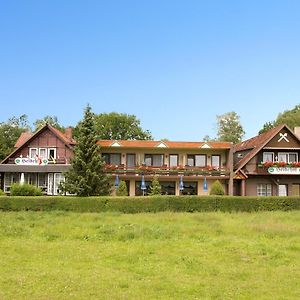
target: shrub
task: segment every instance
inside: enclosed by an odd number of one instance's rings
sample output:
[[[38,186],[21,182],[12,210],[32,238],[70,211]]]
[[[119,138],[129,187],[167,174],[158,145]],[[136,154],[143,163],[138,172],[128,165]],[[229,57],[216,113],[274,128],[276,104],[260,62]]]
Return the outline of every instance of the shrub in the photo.
[[[158,180],[158,177],[156,176],[154,176],[151,183],[150,187],[150,191],[149,195],[152,196],[157,195],[161,195],[161,186]]]
[[[212,184],[211,189],[209,193],[211,195],[225,195],[225,192],[223,187],[219,180],[217,180]]]
[[[5,196],[6,194],[1,188],[0,191],[0,196]]]
[[[42,190],[39,188],[30,184],[21,184],[15,183],[17,184],[13,184],[10,189],[10,195],[13,196],[41,196],[42,194]]]
[[[126,182],[122,180],[119,183],[119,185],[116,191],[116,195],[119,196],[128,196],[128,192]]]
[[[105,212],[110,211],[126,213],[138,213],[167,211],[178,212],[184,212],[219,211],[228,212],[239,211],[248,212],[282,210],[280,211],[296,210],[300,210],[300,197],[250,197],[228,196],[165,196],[160,195],[149,197],[114,197],[108,196],[83,198],[74,196],[46,196],[34,197],[30,196],[26,197],[16,197],[12,196],[8,197],[0,197],[0,211],[20,211],[24,210],[39,211],[55,211],[53,210],[80,212]]]

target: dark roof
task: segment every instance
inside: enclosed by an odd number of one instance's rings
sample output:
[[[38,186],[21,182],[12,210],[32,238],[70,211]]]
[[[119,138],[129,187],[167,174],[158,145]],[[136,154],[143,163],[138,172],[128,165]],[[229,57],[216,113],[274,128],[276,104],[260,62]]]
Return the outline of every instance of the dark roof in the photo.
[[[235,170],[238,171],[242,168],[269,142],[271,141],[273,137],[277,134],[284,128],[285,128],[290,131],[291,134],[298,139],[298,138],[294,133],[287,125],[283,124],[271,129],[268,131],[257,136],[251,138],[238,144],[234,146],[234,152],[238,152],[248,150],[250,150],[234,167]]]

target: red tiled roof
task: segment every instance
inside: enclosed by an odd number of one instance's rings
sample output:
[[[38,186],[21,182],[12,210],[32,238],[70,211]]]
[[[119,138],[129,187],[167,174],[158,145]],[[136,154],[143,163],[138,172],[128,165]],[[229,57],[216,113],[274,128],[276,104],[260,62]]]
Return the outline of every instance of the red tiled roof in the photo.
[[[73,139],[71,139],[64,135],[61,131],[50,125],[48,125],[49,129],[53,131],[52,132],[62,139],[66,144],[76,144],[76,141]]]
[[[96,143],[103,147],[110,147],[114,144],[117,143],[121,146],[119,147],[130,148],[160,148],[159,145],[161,144],[166,146],[166,148],[189,149],[195,149],[200,148],[205,145],[205,144],[210,146],[206,148],[216,149],[230,149],[231,147],[231,143],[229,142],[184,142],[162,141],[140,140],[100,140]]]
[[[32,137],[33,133],[31,132],[25,132],[21,133],[21,134],[15,144],[15,148],[19,148],[22,145],[28,140]]]

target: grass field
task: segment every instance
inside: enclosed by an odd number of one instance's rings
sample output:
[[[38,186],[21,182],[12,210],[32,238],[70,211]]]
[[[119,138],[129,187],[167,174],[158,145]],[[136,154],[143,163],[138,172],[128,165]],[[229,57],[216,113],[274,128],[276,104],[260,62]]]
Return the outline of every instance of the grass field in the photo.
[[[0,213],[0,299],[237,299],[300,299],[300,211],[287,212],[231,213],[189,213],[123,214],[116,213],[84,214],[57,212],[18,212]]]

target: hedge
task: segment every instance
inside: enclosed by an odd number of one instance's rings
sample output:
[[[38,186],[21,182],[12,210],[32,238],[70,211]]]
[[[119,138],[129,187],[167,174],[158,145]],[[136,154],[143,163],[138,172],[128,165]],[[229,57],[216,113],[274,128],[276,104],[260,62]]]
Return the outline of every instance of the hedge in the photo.
[[[275,210],[282,210],[284,211],[300,209],[300,197],[243,197],[221,196],[158,196],[136,197],[113,197],[109,196],[105,197],[86,197],[60,196],[55,197],[47,196],[4,196],[0,198],[0,210],[5,211],[22,211],[26,210],[35,211],[48,211],[57,210],[79,212],[99,212],[116,211],[126,213],[158,212],[162,211],[185,212],[221,211],[226,212],[238,211],[247,212],[266,210],[270,211]]]

